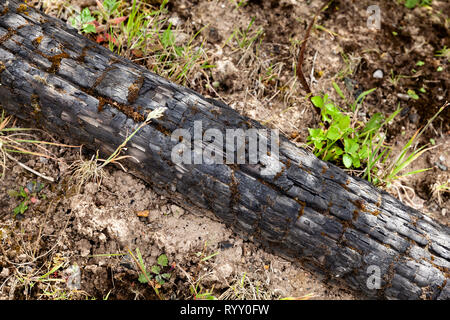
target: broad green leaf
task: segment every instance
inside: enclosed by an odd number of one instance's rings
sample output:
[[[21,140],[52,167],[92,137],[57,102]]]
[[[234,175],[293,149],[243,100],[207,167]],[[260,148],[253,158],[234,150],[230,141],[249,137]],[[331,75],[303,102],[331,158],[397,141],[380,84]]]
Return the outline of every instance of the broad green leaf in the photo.
[[[344,116],[339,119],[338,126],[343,132],[347,132],[350,127],[350,117],[348,116]]]
[[[323,99],[321,99],[323,98],[319,96],[315,96],[311,98],[311,100],[316,107],[321,108],[323,107],[324,103]]]
[[[358,156],[352,156],[352,161],[353,165],[355,168],[359,168],[360,166],[360,160]]]
[[[166,255],[164,254],[163,254],[159,256],[157,262],[159,265],[164,267],[168,265],[168,259]]]
[[[95,33],[96,31],[95,26],[91,24],[88,24],[83,27],[83,31],[86,33]]]
[[[91,16],[90,10],[87,7],[83,9],[81,13],[81,22],[84,24],[91,22],[95,20],[95,18]]]
[[[314,141],[314,145],[317,150],[321,150],[323,147],[324,143],[321,141]]]
[[[335,153],[339,156],[343,154],[344,152],[345,151],[340,148],[335,146],[334,149]]]
[[[350,155],[346,154],[344,154],[343,157],[343,164],[344,164],[346,168],[350,168],[352,164],[352,159]]]
[[[327,103],[325,106],[327,113],[329,113],[333,118],[338,119],[341,114],[340,110],[337,107],[330,103]]]
[[[327,138],[333,141],[338,140],[340,137],[340,133],[337,127],[331,127],[327,132]]]

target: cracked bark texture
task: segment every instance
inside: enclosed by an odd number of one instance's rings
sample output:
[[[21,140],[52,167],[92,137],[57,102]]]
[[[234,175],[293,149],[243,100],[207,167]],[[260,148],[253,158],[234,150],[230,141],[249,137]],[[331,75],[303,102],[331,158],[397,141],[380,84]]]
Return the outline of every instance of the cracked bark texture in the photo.
[[[170,82],[88,40],[60,21],[45,15],[17,0],[0,0],[0,104],[8,111],[18,117],[27,120],[74,141],[106,153],[112,152],[150,111],[161,105],[168,108],[164,116],[145,127],[130,141],[127,152],[138,160],[128,164],[158,192],[171,196],[184,206],[203,212],[212,212],[236,232],[257,242],[276,253],[298,261],[304,266],[330,280],[338,280],[369,298],[410,299],[450,299],[449,269],[450,263],[450,244],[449,229],[366,182],[348,175],[337,167],[319,160],[306,150],[297,147],[281,136],[279,148],[281,172],[275,175],[262,175],[261,171],[270,163],[228,165],[224,164],[209,165],[205,164],[177,165],[171,161],[171,150],[181,142],[171,137],[172,131],[182,128],[193,131],[194,121],[202,121],[203,130],[214,127],[224,133],[227,128],[264,129],[258,122],[240,115],[225,104],[206,98],[191,90]],[[378,266],[381,278],[381,289],[370,289],[371,274],[369,266]]]

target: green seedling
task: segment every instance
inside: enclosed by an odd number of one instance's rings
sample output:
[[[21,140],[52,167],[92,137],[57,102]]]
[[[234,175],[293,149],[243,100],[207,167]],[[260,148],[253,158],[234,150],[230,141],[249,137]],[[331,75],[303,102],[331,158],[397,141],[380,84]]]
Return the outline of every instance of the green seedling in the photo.
[[[156,281],[161,285],[162,285],[166,282],[164,281],[169,279],[171,275],[167,272],[163,272],[162,270],[167,269],[168,264],[168,260],[167,255],[163,254],[159,256],[157,260],[157,264],[152,266],[151,268],[151,272],[152,272],[154,276]]]
[[[425,62],[421,61],[418,61],[416,64],[416,66],[421,66],[425,65]]]
[[[159,298],[162,299],[159,289],[171,276],[170,271],[173,271],[173,266],[169,266],[168,259],[164,253],[160,255],[157,260],[157,264],[152,266],[149,272],[146,267],[139,248],[136,248],[136,257],[130,249],[128,252],[131,257],[142,273],[139,274],[138,281],[141,283],[147,283],[152,287]]]
[[[39,202],[39,196],[41,199],[45,199],[45,195],[38,195],[39,192],[44,188],[44,184],[35,182],[37,181],[32,181],[25,186],[27,187],[20,187],[19,191],[13,190],[7,190],[10,197],[16,198],[20,201],[19,205],[13,209],[13,214],[15,218],[18,214],[23,215],[29,208],[29,206],[35,204]]]
[[[318,157],[326,161],[332,161],[341,163],[347,168],[359,168],[362,162],[366,160],[368,156],[368,149],[369,145],[367,139],[369,133],[380,128],[382,121],[382,117],[380,113],[375,114],[365,126],[359,126],[355,129],[354,122],[349,115],[346,114],[328,99],[328,94],[323,97],[315,96],[311,100],[315,106],[321,109],[322,122],[321,124],[322,128],[313,129],[309,129],[308,143],[314,145],[314,154]],[[371,89],[361,94],[351,106],[351,109],[356,113],[359,105],[369,93],[375,89]],[[335,87],[340,95],[344,96],[339,88],[335,83]]]
[[[418,100],[419,98],[419,97],[414,90],[410,89],[407,92],[408,96],[415,100]]]
[[[443,57],[447,58],[448,61],[450,61],[450,48],[447,48],[447,46],[444,46],[443,49],[436,51],[438,52],[434,55],[437,57]]]
[[[96,31],[95,25],[91,23],[96,20],[95,19],[92,15],[89,9],[90,8],[84,8],[80,13],[71,18],[69,18],[69,22],[70,22],[72,26],[81,32],[88,33],[95,33]]]
[[[252,29],[252,27],[256,19],[253,17],[250,22],[246,29],[237,28],[232,34],[226,41],[224,45],[226,45],[234,39],[237,46],[240,50],[246,51],[256,43],[259,38],[260,43],[262,40],[262,36],[264,32],[263,28],[259,27],[256,31]]]

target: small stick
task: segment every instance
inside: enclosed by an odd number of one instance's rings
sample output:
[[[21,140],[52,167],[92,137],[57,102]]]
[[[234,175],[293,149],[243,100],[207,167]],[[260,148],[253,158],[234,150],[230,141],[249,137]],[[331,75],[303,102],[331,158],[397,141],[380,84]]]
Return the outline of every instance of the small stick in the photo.
[[[53,183],[55,180],[54,178],[46,176],[38,172],[22,163],[18,160],[13,157],[7,153],[4,154],[9,158],[9,159],[14,161],[20,166],[30,172],[40,177]]]
[[[329,2],[324,4],[318,11],[311,22],[306,31],[306,34],[302,44],[301,48],[297,65],[297,69],[296,72],[300,82],[306,91],[310,101],[311,101],[311,98],[312,92],[307,82],[302,70],[302,67],[304,59],[304,54],[306,49],[306,45],[308,40],[309,39],[312,27],[315,23],[316,20],[318,16],[333,0]],[[319,115],[320,117],[321,112],[319,109],[314,107],[314,108]]]

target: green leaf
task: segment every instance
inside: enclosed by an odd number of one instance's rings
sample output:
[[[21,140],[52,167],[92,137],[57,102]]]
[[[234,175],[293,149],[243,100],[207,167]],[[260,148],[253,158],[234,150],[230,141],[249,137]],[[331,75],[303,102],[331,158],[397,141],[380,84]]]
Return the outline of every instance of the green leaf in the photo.
[[[332,84],[335,90],[343,100],[346,100],[345,96],[338,85],[338,84],[333,81]]]
[[[163,285],[165,282],[163,278],[159,275],[158,274],[155,278],[157,282],[161,285]]]
[[[83,9],[81,13],[81,22],[84,24],[86,24],[95,20],[95,18],[91,16],[91,12],[90,11],[87,7]]]
[[[88,24],[83,27],[83,32],[88,33],[96,33],[96,29],[94,25],[90,24]]]
[[[339,156],[343,154],[345,152],[339,147],[335,146],[334,150],[335,154]]]
[[[168,265],[168,259],[166,255],[164,254],[163,254],[158,257],[157,262],[160,266],[165,267]]]
[[[324,143],[321,141],[314,141],[314,145],[317,150],[321,150],[323,147]]]
[[[363,130],[363,134],[364,133],[371,131],[375,131],[378,130],[381,126],[383,122],[384,118],[382,114],[380,113],[375,113],[366,124]]]
[[[406,0],[405,4],[403,5],[409,9],[413,9],[419,4],[419,0]]]
[[[418,100],[419,98],[419,97],[415,92],[414,90],[410,89],[407,92],[407,94],[413,99]]]
[[[142,273],[139,275],[138,281],[141,283],[147,283],[148,281],[146,276]]]
[[[329,114],[336,120],[340,118],[341,114],[340,110],[337,107],[330,103],[329,103],[325,105],[325,108],[328,114]]]
[[[161,268],[159,266],[155,265],[151,267],[151,272],[155,274],[159,274],[161,272]]]
[[[339,119],[338,126],[343,132],[347,132],[349,128],[350,129],[350,117],[348,116],[344,116]]]
[[[356,104],[362,103],[367,95],[368,95],[377,89],[378,88],[374,88],[367,90],[360,94],[356,100]]]
[[[352,157],[350,155],[346,154],[344,154],[343,157],[343,164],[344,164],[346,168],[350,168],[352,164]]]
[[[311,100],[315,106],[319,108],[323,108],[324,104],[324,102],[322,98],[323,97],[317,96],[315,96],[311,98]]]
[[[160,277],[167,279],[168,279],[172,276],[168,273],[164,273],[160,275],[162,276]]]
[[[114,0],[104,0],[103,5],[106,10],[110,15],[116,11],[120,3],[118,1]]]
[[[338,128],[334,127],[331,127],[327,132],[327,138],[333,141],[338,140],[340,137],[341,136],[339,131]]]
[[[360,150],[359,149],[358,155],[360,159],[366,159],[368,156],[368,147],[367,145],[363,145]]]
[[[344,148],[345,152],[352,155],[356,153],[359,148],[359,144],[355,141],[351,139],[345,139],[344,142]]]
[[[358,156],[352,156],[352,161],[353,165],[355,168],[359,168],[360,166],[360,160]]]
[[[27,198],[28,196],[23,187],[21,187],[20,190],[19,195],[24,198]]]

